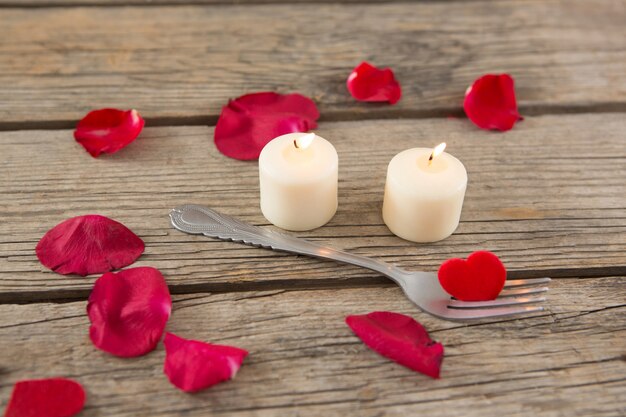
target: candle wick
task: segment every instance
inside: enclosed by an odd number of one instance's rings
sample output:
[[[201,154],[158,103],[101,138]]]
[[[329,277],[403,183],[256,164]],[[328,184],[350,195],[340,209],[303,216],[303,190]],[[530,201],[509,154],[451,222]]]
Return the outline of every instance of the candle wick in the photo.
[[[294,140],[293,142],[296,149],[297,148],[298,150],[299,147],[297,141],[298,140]]]
[[[429,166],[431,165],[434,158],[434,152],[432,153],[431,154],[428,160],[428,164]]]

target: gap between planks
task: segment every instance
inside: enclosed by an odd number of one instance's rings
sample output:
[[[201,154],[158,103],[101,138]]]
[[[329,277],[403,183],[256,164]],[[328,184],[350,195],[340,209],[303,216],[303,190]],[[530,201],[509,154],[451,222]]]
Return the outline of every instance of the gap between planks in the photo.
[[[371,288],[388,288],[398,286],[384,276],[364,276],[344,279],[280,280],[264,282],[234,282],[183,284],[170,285],[170,293],[174,295],[223,294],[257,292],[313,291],[326,290],[341,290]],[[87,300],[91,291],[89,287],[75,290],[64,289],[56,291],[45,290],[41,291],[0,292],[0,305],[18,305],[44,303],[63,304],[78,302]],[[548,271],[544,270],[530,271],[510,271],[507,275],[507,279],[538,278],[547,277],[564,280],[569,279],[602,279],[626,274],[626,265],[617,267],[561,270]]]
[[[456,107],[424,109],[396,109],[391,106],[386,110],[378,110],[374,112],[330,111],[322,113],[318,122],[367,121],[397,119],[411,119],[466,118],[462,105]],[[526,117],[548,115],[598,114],[605,113],[626,113],[626,102],[607,102],[588,105],[519,105],[520,114]],[[0,131],[37,130],[55,130],[74,129],[79,120],[30,120],[28,121],[0,121]],[[145,117],[146,127],[215,126],[220,116],[207,114],[206,116],[171,117]],[[373,104],[375,108],[380,109],[380,105]]]
[[[124,6],[131,7],[185,6],[195,6],[199,5],[216,6],[245,5],[250,5],[295,4],[299,5],[306,4],[336,4],[341,3],[354,5],[365,4],[406,3],[410,3],[414,0],[113,0],[109,1],[97,0],[0,0],[0,8],[50,8],[89,7],[108,8]],[[485,1],[483,0],[420,0],[421,3],[455,3],[473,1]],[[539,0],[525,0],[528,1],[541,1]],[[501,2],[510,0],[497,0]]]

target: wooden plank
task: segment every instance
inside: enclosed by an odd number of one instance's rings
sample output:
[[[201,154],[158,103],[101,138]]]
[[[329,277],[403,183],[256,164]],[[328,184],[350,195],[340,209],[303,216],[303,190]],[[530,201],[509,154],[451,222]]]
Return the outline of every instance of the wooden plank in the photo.
[[[399,0],[339,0],[335,1],[327,0],[0,0],[0,7],[66,7],[89,6],[105,7],[126,6],[144,6],[177,5],[200,5],[249,4],[278,4],[287,3],[289,4],[306,3],[383,3],[395,2]],[[436,0],[439,1],[456,1],[454,0]],[[458,1],[468,1],[466,0],[455,0]]]
[[[464,2],[410,2],[364,5],[320,4],[284,5],[211,6],[0,9],[0,117],[3,129],[70,126],[90,109],[104,107],[136,108],[153,123],[214,123],[222,106],[232,97],[260,90],[298,91],[316,99],[326,120],[361,118],[460,114],[463,93],[475,78],[487,72],[510,72],[516,77],[518,98],[525,113],[576,111],[583,109],[626,111],[626,12],[625,1],[606,0],[529,2],[524,0],[507,2],[476,1]],[[355,102],[346,91],[345,81],[352,68],[363,60],[394,68],[404,88],[404,97],[397,106],[375,106]]]
[[[84,302],[61,304],[0,305],[0,349],[3,353],[0,392],[0,405],[5,404],[15,380],[62,375],[78,379],[88,389],[86,416],[205,416],[209,415],[250,416],[337,416],[344,415],[377,416],[437,415],[458,416],[622,416],[626,391],[624,347],[626,332],[626,278],[617,278],[555,280],[549,298],[548,311],[523,319],[503,319],[466,325],[441,321],[416,311],[397,288],[384,288],[199,294],[176,297],[168,330],[181,336],[247,348],[251,352],[235,380],[195,395],[184,394],[173,388],[162,374],[163,347],[142,358],[118,359],[98,351],[90,344]],[[443,343],[446,350],[441,379],[432,380],[384,359],[363,346],[344,323],[345,315],[365,313],[376,310],[390,310],[412,315],[429,329],[433,338]]]
[[[626,158],[623,134],[626,122],[622,114],[529,117],[505,135],[477,130],[466,120],[439,119],[324,123],[317,132],[334,143],[340,156],[340,206],[337,214],[327,226],[299,235],[330,246],[385,260],[410,269],[436,270],[443,260],[484,248],[498,252],[514,276],[586,276],[626,273]],[[0,300],[86,297],[94,278],[63,277],[41,267],[33,251],[38,240],[49,228],[69,217],[92,212],[107,215],[125,223],[145,240],[148,248],[136,265],[151,265],[165,272],[174,292],[191,291],[378,284],[386,280],[367,270],[179,233],[169,225],[168,210],[183,203],[203,204],[257,225],[268,225],[259,210],[257,163],[231,160],[218,153],[212,143],[212,128],[206,127],[147,128],[135,143],[116,155],[92,159],[73,139],[70,131],[25,131],[1,133],[0,200]],[[469,173],[469,184],[459,230],[451,237],[436,244],[414,244],[393,236],[382,223],[381,210],[387,162],[399,151],[414,146],[431,146],[445,140],[449,151],[464,162]]]

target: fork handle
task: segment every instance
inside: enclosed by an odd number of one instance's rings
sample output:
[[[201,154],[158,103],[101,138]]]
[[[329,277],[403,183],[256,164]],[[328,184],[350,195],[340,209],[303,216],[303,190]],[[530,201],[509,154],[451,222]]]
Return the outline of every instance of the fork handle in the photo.
[[[171,223],[177,229],[188,234],[199,234],[228,241],[238,242],[254,246],[332,260],[362,267],[381,273],[399,284],[399,277],[403,275],[403,270],[385,262],[319,245],[310,241],[287,234],[273,231],[248,224],[203,206],[187,204],[174,209],[170,213]]]

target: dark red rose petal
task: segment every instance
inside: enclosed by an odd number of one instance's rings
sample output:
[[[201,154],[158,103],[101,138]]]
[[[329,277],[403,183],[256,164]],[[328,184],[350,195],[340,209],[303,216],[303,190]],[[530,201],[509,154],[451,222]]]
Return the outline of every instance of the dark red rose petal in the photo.
[[[102,153],[115,153],[128,145],[135,140],[142,130],[145,122],[141,117],[136,110],[126,110],[128,111],[108,108],[89,112],[78,124],[74,134],[75,140],[83,146],[93,157],[97,157]]]
[[[438,272],[438,278],[444,290],[457,299],[464,301],[483,301],[492,300],[496,298],[502,290],[505,284],[506,276],[506,270],[503,264],[495,254],[487,251],[478,251],[473,253],[465,260],[457,258],[449,259],[442,264]]]
[[[91,324],[89,331],[91,340],[96,347],[113,355],[123,357],[133,357],[143,355],[153,350],[160,340],[171,313],[172,303],[168,287],[162,275],[157,269],[149,267],[137,267],[114,273],[109,272],[101,276],[96,282],[88,300],[87,311]]]
[[[185,339],[168,332],[164,340],[166,355],[164,367],[164,372],[175,387],[187,392],[197,392],[234,377],[248,353],[246,350],[231,346],[217,345],[194,340]]]
[[[517,121],[522,119],[518,111],[514,88],[514,82],[511,76],[507,74],[495,75],[491,74],[487,74],[476,80],[473,84],[466,92],[464,103],[465,112],[470,120],[477,126],[484,129],[488,129],[504,131],[511,129]]]
[[[276,137],[289,133],[298,132],[306,132],[317,127],[316,121],[319,117],[319,112],[314,102],[309,98],[299,94],[291,94],[283,95],[272,92],[260,92],[242,96],[229,102],[222,110],[215,129],[214,138],[216,146],[220,152],[229,157],[241,160],[247,160],[258,159],[261,151],[268,142]]]
[[[41,239],[36,247],[36,254],[42,264],[60,274],[77,274],[82,276],[110,271],[130,265],[143,253],[145,245],[141,239],[121,223],[100,215],[86,215],[71,218],[62,222],[47,232]]]
[[[356,100],[368,102],[388,102],[393,105],[401,99],[401,86],[395,78],[393,71],[389,68],[379,69],[366,62],[363,62],[353,70],[347,80],[347,87],[350,93]]]
[[[20,381],[15,384],[4,417],[70,417],[75,415],[83,409],[86,396],[82,386],[78,383],[72,380],[61,378],[50,378],[52,379],[30,380]]]
[[[443,359],[444,349],[443,345],[432,340],[422,325],[409,316],[392,312],[373,312],[366,315],[353,315],[346,317],[346,322],[354,332],[367,346],[381,355],[415,371],[419,372],[434,378],[438,378],[440,373],[440,367]]]

